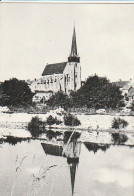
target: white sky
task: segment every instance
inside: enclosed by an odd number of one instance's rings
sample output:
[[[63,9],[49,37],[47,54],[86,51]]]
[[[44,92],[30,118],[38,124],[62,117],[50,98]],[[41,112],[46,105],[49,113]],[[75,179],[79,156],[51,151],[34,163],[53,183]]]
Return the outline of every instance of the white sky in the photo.
[[[130,78],[134,78],[134,4],[57,4],[35,3],[0,3],[0,81],[14,77],[21,79],[31,79],[40,77],[46,64],[49,63],[54,63],[67,61],[71,48],[71,45],[74,22],[75,21],[77,44],[79,54],[81,58],[82,79],[84,79],[91,75],[96,73],[100,76],[107,76],[111,81],[115,81],[119,79],[125,80],[129,80]]]

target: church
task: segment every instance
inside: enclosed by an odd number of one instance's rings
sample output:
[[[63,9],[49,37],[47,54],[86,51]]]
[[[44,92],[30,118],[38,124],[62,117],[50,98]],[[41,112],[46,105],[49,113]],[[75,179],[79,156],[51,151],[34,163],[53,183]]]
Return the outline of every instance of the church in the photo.
[[[30,86],[31,90],[36,93],[33,98],[33,102],[37,102],[43,98],[43,99],[47,100],[51,97],[50,96],[59,91],[61,91],[69,95],[71,91],[77,91],[81,86],[81,73],[80,58],[77,51],[76,35],[75,30],[75,26],[74,28],[72,40],[71,52],[67,62],[56,63],[52,64],[47,64],[43,71],[42,76],[41,78],[37,79],[34,80]]]

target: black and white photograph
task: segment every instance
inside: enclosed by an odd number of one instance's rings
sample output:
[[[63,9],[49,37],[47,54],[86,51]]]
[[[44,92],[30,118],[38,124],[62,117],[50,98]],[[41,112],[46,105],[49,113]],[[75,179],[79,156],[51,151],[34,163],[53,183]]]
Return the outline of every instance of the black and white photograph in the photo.
[[[72,2],[42,2],[0,2],[0,196],[134,196],[134,160],[134,3],[106,3]]]

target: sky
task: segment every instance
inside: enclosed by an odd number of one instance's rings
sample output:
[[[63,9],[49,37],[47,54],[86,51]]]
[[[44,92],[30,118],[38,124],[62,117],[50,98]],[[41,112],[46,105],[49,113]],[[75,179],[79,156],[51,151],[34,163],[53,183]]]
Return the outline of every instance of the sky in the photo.
[[[16,77],[19,79],[29,79],[40,78],[43,71],[47,63],[51,63],[66,62],[71,50],[71,46],[74,24],[75,22],[76,35],[78,52],[81,59],[82,80],[85,80],[89,76],[96,74],[100,76],[105,76],[112,81],[116,81],[120,79],[125,80],[134,79],[134,4],[70,4],[72,3],[60,4],[52,3],[48,4],[43,2],[29,3],[0,3],[0,81],[8,80],[10,78]]]

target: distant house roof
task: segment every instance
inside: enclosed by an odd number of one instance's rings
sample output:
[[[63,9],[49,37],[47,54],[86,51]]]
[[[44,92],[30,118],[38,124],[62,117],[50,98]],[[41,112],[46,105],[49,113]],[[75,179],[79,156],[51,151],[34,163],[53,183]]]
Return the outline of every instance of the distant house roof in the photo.
[[[128,83],[130,82],[128,81],[116,81],[118,82],[113,82],[113,84],[114,84],[120,88],[122,88]]]
[[[122,90],[130,90],[131,87],[132,89],[132,83],[128,82],[123,88]]]
[[[29,86],[30,85],[33,83],[33,80],[26,80],[26,82]]]
[[[129,97],[134,96],[134,87],[129,91],[128,95]]]
[[[46,65],[46,66],[42,74],[42,76],[46,75],[61,74],[62,74],[66,66],[67,62],[61,62],[63,63],[50,64]]]

